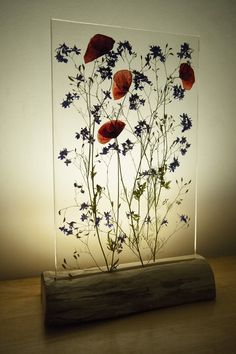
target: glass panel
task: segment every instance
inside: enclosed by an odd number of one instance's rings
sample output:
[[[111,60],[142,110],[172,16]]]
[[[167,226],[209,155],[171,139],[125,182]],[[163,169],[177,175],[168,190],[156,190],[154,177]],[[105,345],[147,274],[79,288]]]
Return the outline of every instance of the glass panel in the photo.
[[[198,37],[160,33],[140,30],[52,20],[52,66],[55,198],[56,242],[57,269],[74,269],[98,266],[112,271],[121,263],[136,261],[143,263],[163,258],[195,254],[195,208],[197,105],[197,91],[198,41]]]

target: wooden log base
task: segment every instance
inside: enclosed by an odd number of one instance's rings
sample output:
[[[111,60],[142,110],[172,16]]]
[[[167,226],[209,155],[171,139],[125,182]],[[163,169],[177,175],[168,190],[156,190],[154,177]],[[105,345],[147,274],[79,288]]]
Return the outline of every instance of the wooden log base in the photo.
[[[55,272],[44,272],[42,275],[42,300],[44,312],[45,325],[53,326],[80,323],[117,317],[140,312],[204,300],[213,300],[216,294],[214,276],[212,271],[206,260],[200,256],[196,256],[191,259],[166,262],[160,262],[142,267],[125,267],[112,273],[104,272],[97,273],[91,272],[78,275],[78,272],[71,272],[71,277],[66,277],[64,272],[55,279]]]

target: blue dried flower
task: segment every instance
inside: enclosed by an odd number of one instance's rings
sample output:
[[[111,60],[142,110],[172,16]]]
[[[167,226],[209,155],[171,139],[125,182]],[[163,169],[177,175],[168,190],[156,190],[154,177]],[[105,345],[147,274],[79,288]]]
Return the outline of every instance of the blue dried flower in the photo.
[[[92,116],[93,114],[94,121],[98,124],[102,123],[101,122],[101,106],[99,105],[94,105],[92,110],[91,111]]]
[[[76,132],[75,135],[76,139],[80,139],[80,137],[81,137],[83,141],[87,141],[89,143],[93,144],[94,140],[95,141],[92,135],[89,131],[87,127],[83,127],[85,128],[81,128],[80,133]]]
[[[163,225],[167,226],[168,224],[168,220],[165,218],[164,218],[161,223],[161,225]]]
[[[190,218],[186,215],[182,214],[181,216],[180,214],[180,221],[183,222],[187,224],[190,220]]]
[[[179,85],[174,85],[173,88],[173,96],[175,99],[179,99],[180,100],[184,98],[185,89],[184,89]]]
[[[140,106],[140,105],[144,106],[145,102],[145,99],[140,98],[136,93],[135,94],[131,94],[131,96],[129,98],[130,105],[129,106],[130,110],[137,110]]]
[[[112,150],[114,151],[115,150],[119,152],[120,153],[121,151],[118,144],[115,142],[113,143],[109,143],[108,146],[103,147],[102,152],[101,151],[100,155],[106,155]]]
[[[161,46],[154,45],[156,46],[150,46],[150,54],[152,58],[153,56],[153,59],[159,58],[162,63],[163,61],[163,64],[166,60],[165,56],[162,51],[160,47]]]
[[[81,52],[81,50],[74,45],[74,47],[68,47],[64,42],[62,45],[58,45],[60,46],[56,49],[56,53],[55,57],[58,62],[62,62],[67,63],[68,61],[68,57],[70,53],[75,53],[73,54],[79,55]]]
[[[87,215],[83,213],[80,218],[82,222],[83,220],[83,222],[88,219],[88,216]]]
[[[114,51],[110,51],[109,53],[105,55],[105,60],[106,62],[108,67],[114,68],[118,59],[118,53],[117,53]]]
[[[150,85],[151,85],[151,81],[149,80],[147,76],[140,72],[136,70],[133,70],[132,72],[133,76],[133,80],[134,84],[136,90],[142,90],[144,89],[144,85],[142,84],[146,83]]]
[[[126,155],[128,151],[132,150],[134,146],[134,143],[130,141],[132,140],[128,139],[123,143],[120,145],[122,145],[122,149],[121,151],[124,156]]]
[[[99,227],[100,223],[100,222],[102,219],[102,217],[96,217],[95,224],[96,227]]]
[[[97,70],[97,71],[100,75],[103,80],[107,79],[105,78],[111,79],[112,77],[112,71],[110,67],[100,66]]]
[[[111,222],[111,216],[110,212],[104,212],[104,216],[106,221],[105,226],[109,227],[110,229],[113,225]]]
[[[57,53],[55,57],[57,61],[63,63],[61,62],[67,63],[68,61],[68,59],[61,54],[59,53]]]
[[[184,132],[190,129],[191,129],[192,125],[192,122],[190,117],[185,113],[184,112],[181,116],[180,114],[181,121],[180,123],[182,127],[182,132]]]
[[[66,94],[66,100],[65,98],[61,104],[61,105],[63,108],[67,108],[71,105],[74,100],[78,100],[80,98],[78,94],[76,93],[71,94],[70,92]]]
[[[169,170],[170,172],[174,172],[176,168],[180,166],[178,159],[179,158],[175,158],[174,156],[173,161],[174,162],[171,162],[169,166]]]
[[[181,59],[190,59],[192,58],[192,54],[193,50],[190,47],[188,43],[184,42],[181,46],[180,52],[177,52],[177,56]]]
[[[129,55],[135,54],[135,52],[133,52],[132,47],[132,46],[129,41],[125,40],[124,42],[119,42],[118,44],[117,51],[119,55],[123,55],[121,54],[125,51],[128,51]]]
[[[64,149],[60,151],[58,158],[58,159],[62,160],[65,159],[69,152],[65,147]]]
[[[141,137],[142,133],[145,132],[149,133],[150,131],[150,126],[145,120],[142,120],[138,121],[138,123],[139,124],[134,127],[135,131],[134,129],[134,134],[138,136],[139,137]]]
[[[84,210],[88,209],[89,205],[88,203],[83,202],[80,207],[80,210]]]

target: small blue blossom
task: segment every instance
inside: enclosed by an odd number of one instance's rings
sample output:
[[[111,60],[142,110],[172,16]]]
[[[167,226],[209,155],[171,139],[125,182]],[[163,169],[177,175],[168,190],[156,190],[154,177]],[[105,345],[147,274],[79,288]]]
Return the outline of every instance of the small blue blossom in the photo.
[[[187,151],[191,145],[192,144],[188,143],[187,138],[183,136],[180,138],[178,137],[173,141],[172,146],[175,145],[180,144],[180,152],[183,157],[187,152]]]
[[[121,151],[118,144],[115,142],[113,143],[109,143],[108,146],[103,147],[102,152],[101,151],[100,155],[106,155],[112,150],[114,151],[115,150],[119,152],[120,153]]]
[[[110,212],[104,212],[104,216],[106,221],[105,226],[109,227],[110,229],[113,225],[111,222],[111,216]]]
[[[184,144],[188,142],[187,141],[186,137],[182,136],[184,137],[181,137],[180,141],[179,139],[180,144]]]
[[[102,90],[102,91],[104,95],[104,100],[108,99],[112,99],[110,91],[106,91]]]
[[[163,64],[166,60],[166,59],[160,47],[161,46],[156,46],[156,45],[154,46],[150,46],[150,54],[154,59],[159,58],[162,63],[163,61]]]
[[[129,101],[130,105],[129,106],[130,110],[137,110],[140,106],[140,105],[144,106],[145,102],[145,99],[140,98],[136,93],[135,94],[131,94],[130,98],[129,96]]]
[[[117,51],[119,55],[122,55],[123,52],[126,51],[131,55],[135,54],[135,52],[133,52],[132,47],[132,46],[129,41],[125,40],[124,42],[119,42],[118,44]]]
[[[74,54],[79,55],[81,52],[81,50],[75,46],[70,48],[64,42],[62,45],[58,45],[60,46],[56,49],[56,53],[55,57],[57,61],[63,63],[63,62],[66,63],[68,62],[68,57],[70,53],[76,53]]]
[[[112,71],[110,67],[100,66],[97,70],[98,74],[99,73],[101,77],[101,79],[105,80],[106,78],[111,79],[112,77]]]
[[[57,61],[63,63],[61,62],[67,63],[68,61],[68,59],[58,52],[55,57]]]
[[[169,170],[170,172],[174,172],[176,168],[180,166],[178,159],[179,158],[175,158],[174,156],[173,161],[174,162],[171,162],[169,166]]]
[[[101,106],[99,105],[94,105],[92,110],[91,111],[92,116],[93,114],[94,121],[98,124],[102,123],[101,122]]]
[[[180,214],[180,222],[185,222],[183,223],[189,224],[187,223],[191,220],[190,219],[187,215],[182,214],[181,216]]]
[[[117,246],[116,244],[117,252],[118,254],[122,252],[123,248],[123,244],[125,243],[125,239],[127,238],[127,235],[123,233],[120,233],[117,239]]]
[[[181,155],[183,156],[187,153],[187,149],[185,148],[181,148],[180,151]]]
[[[123,233],[120,233],[118,237],[118,242],[123,243],[124,243],[126,238],[127,238],[127,235]]]
[[[88,129],[86,128],[88,127],[84,127],[83,129],[82,127],[79,133],[77,131],[75,134],[76,139],[78,139],[82,138],[83,141],[89,141],[87,142],[93,144],[94,140],[95,141],[93,137],[90,133]]]
[[[76,222],[74,221],[69,222],[67,223],[71,229],[74,229],[75,227]]]
[[[185,89],[184,89],[179,85],[174,85],[173,88],[173,96],[175,99],[179,99],[180,100],[184,98]]]
[[[82,222],[83,220],[83,222],[88,219],[88,216],[87,215],[83,213],[80,218]]]
[[[168,220],[165,218],[164,218],[161,223],[161,225],[163,225],[167,226],[168,224]]]
[[[77,100],[79,99],[79,95],[75,94],[77,93],[71,94],[70,91],[67,95],[66,93],[66,100],[65,98],[61,104],[62,107],[64,108],[68,108],[76,98]]]
[[[184,131],[191,129],[192,125],[192,123],[191,119],[187,114],[183,113],[184,114],[180,115],[181,121],[180,123],[182,127],[182,132],[186,132]]]
[[[85,192],[82,185],[78,185],[76,181],[74,184],[74,187],[79,189],[82,194],[86,193]]]
[[[151,82],[146,75],[143,74],[143,73],[136,70],[133,70],[133,78],[134,86],[136,90],[142,90],[144,89],[144,85],[142,84],[146,83],[150,85],[151,85]]]
[[[137,135],[139,137],[141,137],[142,134],[145,130],[148,134],[150,131],[150,125],[144,120],[140,121],[138,121],[138,125],[133,128],[135,129],[134,134]]]
[[[72,228],[67,228],[64,226],[60,227],[59,226],[59,230],[63,232],[66,236],[72,235],[73,233],[73,232]]]
[[[65,147],[64,149],[60,151],[58,158],[58,159],[62,160],[65,159],[69,152]]]
[[[71,48],[71,52],[75,53],[76,55],[80,55],[81,53],[81,49],[77,48],[75,45]]]
[[[121,151],[124,156],[128,153],[127,152],[132,150],[134,146],[134,143],[130,141],[132,140],[128,139],[123,143],[120,145],[122,145],[122,149]]]
[[[73,234],[73,230],[77,230],[78,228],[75,227],[76,223],[75,221],[70,221],[72,222],[67,222],[67,224],[69,227],[69,228],[64,225],[60,227],[59,226],[59,230],[63,232],[64,234],[68,236],[68,235],[72,235]]]
[[[100,222],[102,219],[102,217],[96,217],[95,224],[96,227],[99,227],[100,223]]]
[[[177,52],[177,56],[181,59],[191,59],[193,50],[190,48],[188,43],[184,42],[181,46],[180,52]]]
[[[80,207],[80,210],[84,210],[88,209],[89,205],[88,203],[83,202]]]
[[[117,53],[114,51],[110,51],[109,53],[105,55],[105,59],[108,67],[110,67],[114,68],[118,59],[118,53]]]
[[[108,154],[110,150],[109,146],[105,146],[104,148],[103,146],[102,153],[101,151],[100,155],[107,155]]]

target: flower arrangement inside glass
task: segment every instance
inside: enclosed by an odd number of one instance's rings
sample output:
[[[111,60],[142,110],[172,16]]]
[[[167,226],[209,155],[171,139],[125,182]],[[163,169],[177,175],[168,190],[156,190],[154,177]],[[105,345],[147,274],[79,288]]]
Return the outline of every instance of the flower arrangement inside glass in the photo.
[[[102,271],[115,271],[121,263],[138,261],[142,267],[163,258],[195,254],[195,188],[197,101],[197,93],[195,79],[197,67],[198,39],[194,37],[174,35],[112,27],[53,21],[52,42],[54,153],[56,235],[56,269],[68,270],[95,267]]]

